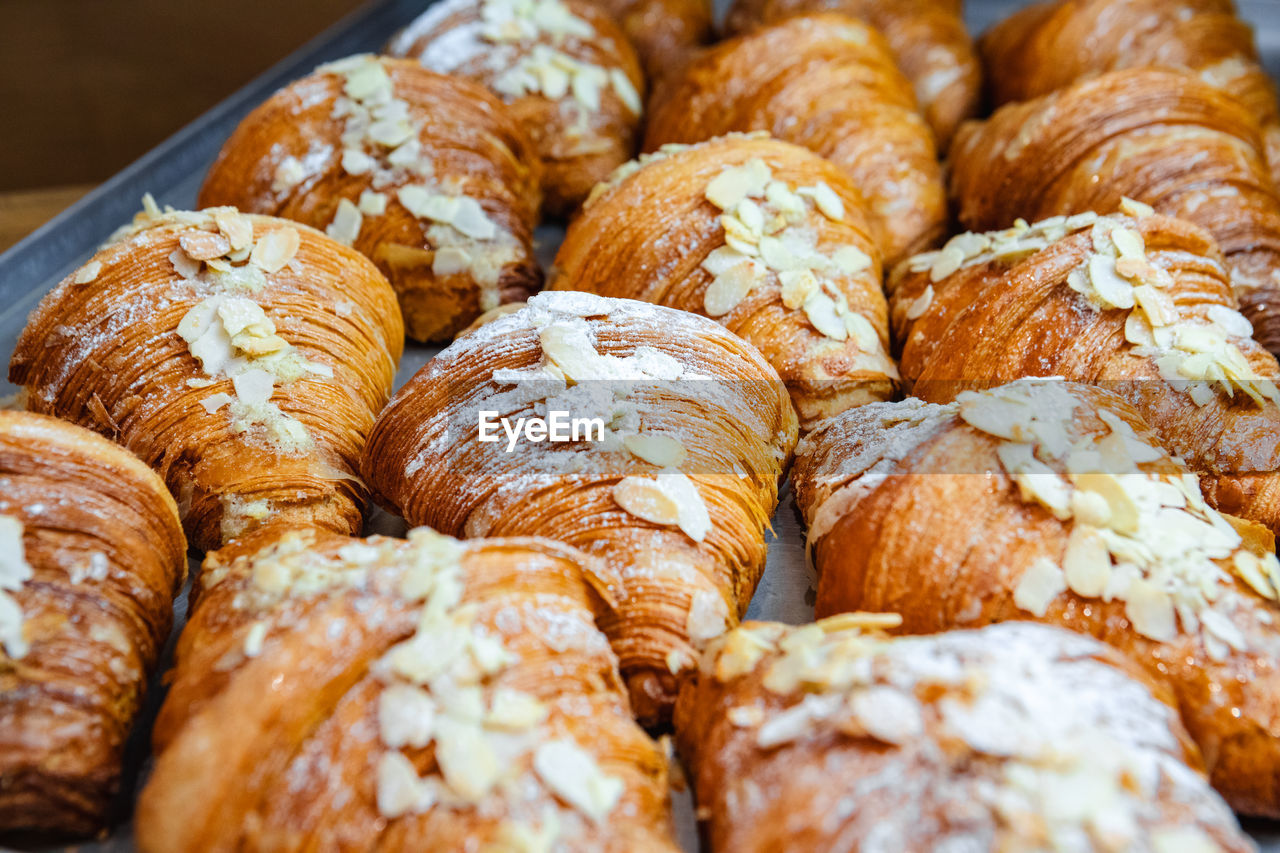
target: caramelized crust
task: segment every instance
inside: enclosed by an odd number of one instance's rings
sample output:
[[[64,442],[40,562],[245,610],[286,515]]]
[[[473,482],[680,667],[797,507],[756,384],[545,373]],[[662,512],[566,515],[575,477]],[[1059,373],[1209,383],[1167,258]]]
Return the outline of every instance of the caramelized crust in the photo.
[[[841,171],[803,148],[768,139],[735,135],[686,148],[675,145],[628,165],[598,191],[570,227],[555,262],[554,289],[591,291],[606,296],[635,298],[712,317],[759,348],[785,382],[804,426],[854,405],[891,397],[898,372],[887,354],[888,334],[878,251],[871,240],[861,195]]]
[[[474,79],[502,98],[531,141],[542,166],[543,209],[551,215],[566,216],[576,209],[593,186],[634,154],[644,95],[644,78],[633,48],[614,20],[592,0],[539,0],[529,3],[512,0],[451,0],[433,5],[390,42],[387,53],[418,60],[431,71]]]
[[[632,720],[615,659],[592,620],[610,610],[596,565],[579,552],[545,540],[511,539],[460,543],[421,529],[405,540],[375,537],[361,541],[313,531],[239,545],[207,558],[202,574],[204,588],[178,646],[175,676],[155,731],[157,763],[137,807],[136,834],[142,851],[298,851],[323,839],[325,849],[357,851],[561,849],[575,851],[679,850],[671,837],[665,755]]]
[[[162,482],[149,468],[122,448],[78,426],[36,414],[0,410],[0,833],[24,830],[83,836],[104,829],[118,785],[124,746],[171,625],[172,602],[186,576],[186,547],[177,508]]]
[[[799,16],[717,44],[702,53],[654,90],[644,146],[651,151],[668,142],[699,142],[734,131],[766,130],[781,139],[810,149],[846,171],[867,202],[876,239],[887,264],[928,247],[944,234],[947,216],[945,193],[932,135],[918,112],[909,82],[898,69],[883,37],[864,22],[837,13]]]
[[[1052,0],[1024,7],[987,31],[979,42],[992,93],[998,104],[1041,96],[1087,76],[1118,69],[1151,66],[1185,69],[1242,101],[1263,128],[1272,174],[1280,177],[1280,108],[1274,83],[1260,61],[1251,27],[1237,16],[1232,0],[1189,0],[1173,4],[1150,0]]]
[[[919,402],[876,404],[844,413],[801,443],[794,472],[797,500],[809,525],[808,542],[820,575],[816,607],[819,616],[854,610],[899,612],[906,633],[928,633],[1010,620],[1035,620],[1056,624],[1106,641],[1171,686],[1185,725],[1204,755],[1214,785],[1237,812],[1270,816],[1280,814],[1280,743],[1275,734],[1280,683],[1272,662],[1280,652],[1280,607],[1276,603],[1280,572],[1268,530],[1214,511],[1201,501],[1194,475],[1158,446],[1135,410],[1111,392],[1067,382],[1026,380],[981,393],[970,392],[944,407]]]
[[[1085,637],[1038,625],[1013,624],[894,640],[851,627],[879,614],[849,614],[797,629],[774,623],[746,623],[708,648],[699,670],[683,683],[676,711],[676,736],[691,775],[710,850],[740,853],[891,850],[1122,850],[1126,851],[1254,850],[1224,802],[1206,785],[1197,751],[1169,704],[1169,693],[1114,651]]]
[[[423,341],[446,341],[484,311],[504,302],[521,301],[541,286],[541,274],[532,251],[532,232],[540,203],[538,163],[534,148],[516,120],[498,100],[473,81],[432,73],[410,60],[357,56],[331,64],[279,91],[246,117],[225,144],[200,191],[199,206],[232,205],[246,211],[284,217],[318,228],[372,258],[398,293],[409,337]]]
[[[1237,297],[1258,341],[1275,353],[1280,346],[1280,205],[1267,168],[1259,126],[1247,106],[1191,74],[1151,69],[1110,72],[1034,100],[1002,107],[988,121],[963,126],[951,148],[951,188],[962,224],[974,230],[1006,227],[1020,217],[1030,221],[1054,215],[1113,211],[1124,196],[1147,203],[1161,213],[1193,221],[1213,234],[1227,257]]]
[[[466,537],[538,534],[565,542],[604,560],[620,581],[613,589],[619,610],[600,625],[614,645],[638,718],[651,724],[666,718],[675,694],[676,674],[693,664],[693,647],[736,623],[745,610],[766,562],[764,530],[776,506],[778,482],[796,438],[796,418],[779,377],[755,349],[710,320],[654,305],[581,293],[543,293],[533,298],[525,310],[499,318],[460,338],[413,377],[381,414],[365,451],[361,472],[383,503],[413,523]],[[557,409],[570,418],[599,418],[605,426],[566,442],[509,441],[495,419],[544,418]],[[480,419],[486,410],[497,434],[491,443],[480,440]]]
[[[735,0],[728,13],[725,29],[731,34],[740,34],[760,25],[772,24],[793,16],[819,12],[838,12],[865,20],[882,33],[898,64],[913,86],[916,98],[941,148],[945,148],[960,123],[976,114],[979,104],[982,81],[981,66],[963,20],[960,0]]]
[[[593,0],[620,24],[639,55],[648,80],[656,81],[679,67],[693,55],[698,47],[712,41],[713,13],[711,0]]]
[[[392,288],[368,259],[305,226],[264,216],[241,215],[231,208],[161,214],[153,205],[137,222],[44,298],[27,323],[10,363],[9,380],[28,389],[28,408],[71,420],[119,440],[159,473],[177,499],[191,544],[207,551],[257,526],[321,527],[345,533],[359,531],[366,489],[354,475],[359,454],[375,414],[388,398],[403,344],[403,326]]]

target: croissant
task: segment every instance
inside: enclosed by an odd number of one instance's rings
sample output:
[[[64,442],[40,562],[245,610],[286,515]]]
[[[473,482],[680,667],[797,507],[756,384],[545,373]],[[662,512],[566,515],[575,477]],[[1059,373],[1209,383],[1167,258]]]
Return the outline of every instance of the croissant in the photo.
[[[1171,707],[1169,692],[1118,654],[1092,639],[1038,624],[1008,624],[922,637],[890,638],[855,627],[889,614],[845,614],[797,629],[777,623],[747,623],[710,644],[697,671],[684,681],[676,709],[676,730],[713,853],[782,853],[786,851],[1067,850],[1157,853],[1255,850],[1220,797],[1205,783],[1199,754]]]
[[[136,833],[142,852],[295,850],[317,846],[347,850],[454,850],[679,851],[671,835],[665,755],[632,720],[615,659],[592,618],[610,609],[583,554],[542,539],[509,539],[460,543],[426,530],[411,531],[407,540],[379,537],[358,541],[315,530],[289,533],[256,550],[245,543],[209,557],[202,571],[202,591],[177,650],[176,674],[155,730],[158,758],[137,806]]]
[[[186,548],[176,505],[158,477],[131,454],[101,437],[67,422],[28,413],[0,410],[0,712],[0,835],[22,830],[86,836],[104,828],[118,786],[125,743],[140,708],[143,691],[171,627],[172,601],[186,578]]]
[[[1251,27],[1236,15],[1232,0],[1193,0],[1172,4],[1149,0],[1061,0],[1033,4],[1013,14],[984,33],[979,45],[997,103],[1034,98],[1067,85],[1082,77],[1122,68],[1153,66],[1184,69],[1197,73],[1201,79],[1241,100],[1263,128],[1272,175],[1280,178],[1280,109],[1274,84],[1260,61]]]
[[[206,551],[262,525],[315,526],[342,533],[359,532],[367,489],[354,473],[359,453],[376,414],[388,398],[403,345],[403,325],[391,285],[365,257],[309,228],[275,218],[238,213],[234,208],[162,213],[148,197],[146,212],[43,299],[22,332],[10,364],[9,381],[28,389],[28,409],[62,417],[115,438],[157,470],[177,499],[191,544]]]
[[[1244,315],[1252,322],[1257,340],[1273,352],[1280,351],[1280,203],[1266,167],[1257,123],[1243,104],[1190,74],[1148,69],[1111,72],[1041,98],[1000,108],[987,122],[962,126],[951,148],[951,186],[963,225],[974,230],[1002,228],[1022,217],[1028,220],[1087,211],[1110,212],[1125,196],[1150,205],[1163,214],[1188,219],[1209,231],[1218,240],[1231,268],[1231,278]]]
[[[965,388],[997,385],[1024,376],[1063,376],[1074,381],[1102,385],[1126,398],[1158,433],[1163,444],[1181,456],[1200,476],[1205,498],[1219,510],[1250,519],[1280,533],[1280,402],[1275,383],[1280,376],[1277,360],[1250,337],[1251,326],[1236,309],[1226,265],[1210,235],[1188,222],[1154,215],[1133,202],[1124,203],[1137,216],[1081,214],[993,233],[957,235],[940,251],[915,257],[897,269],[889,282],[895,337],[902,342],[902,372],[913,384],[913,395],[931,402],[948,402]]]
[[[597,5],[604,9],[620,24],[639,55],[648,79],[657,80],[674,69],[679,68],[698,48],[711,40],[713,27],[713,10],[711,0],[593,0]]]
[[[514,115],[477,83],[428,71],[413,61],[358,55],[329,64],[278,92],[246,117],[223,146],[200,191],[199,206],[232,205],[246,211],[285,217],[315,227],[372,258],[399,294],[409,337],[422,341],[447,341],[479,314],[504,302],[520,301],[542,285],[531,243],[540,202],[537,154]]]
[[[940,146],[944,149],[960,123],[976,114],[981,96],[982,69],[963,19],[961,0],[735,0],[727,15],[725,29],[729,34],[740,34],[763,24],[772,24],[793,16],[827,11],[843,13],[866,21],[882,33],[899,66],[912,84],[916,99]]]
[[[468,537],[536,534],[559,540],[604,560],[620,581],[612,590],[619,609],[600,625],[613,644],[638,718],[649,724],[668,719],[678,674],[693,664],[693,648],[741,619],[764,567],[764,530],[776,506],[778,484],[797,435],[796,417],[778,375],[752,346],[710,320],[667,308],[582,293],[537,294],[524,310],[494,320],[455,342],[409,380],[379,417],[365,450],[361,472],[384,505],[414,524]]]
[[[715,45],[664,80],[652,97],[644,146],[651,151],[666,143],[701,141],[733,131],[767,130],[777,137],[813,150],[847,172],[868,203],[874,235],[887,263],[931,246],[943,235],[947,224],[946,194],[931,132],[917,111],[910,84],[896,66],[885,39],[868,24],[839,14],[817,14],[791,18]]]
[[[1094,636],[1117,648],[1170,684],[1187,729],[1204,754],[1214,785],[1240,813],[1280,815],[1280,743],[1272,726],[1280,710],[1280,677],[1272,663],[1280,653],[1280,567],[1268,529],[1218,512],[1202,501],[1195,475],[1158,445],[1136,410],[1110,391],[1063,381],[1024,380],[988,391],[963,393],[951,404],[879,403],[844,412],[802,442],[793,473],[797,501],[809,526],[808,543],[820,576],[815,609],[820,617],[852,609],[901,613],[905,632],[924,633],[1009,620],[1040,620]]]
[[[543,210],[562,217],[576,209],[593,186],[633,155],[642,110],[644,81],[638,59],[624,33],[605,11],[588,0],[449,0],[433,6],[390,41],[389,54],[416,59],[431,71],[460,75],[481,83],[507,102],[509,111],[527,133],[542,164]]]
[[[882,293],[879,253],[871,239],[860,194],[841,171],[803,148],[768,139],[735,135],[688,147],[672,145],[627,166],[607,185],[601,185],[581,215],[570,226],[555,262],[554,288],[597,292],[606,296],[631,297],[710,316],[758,347],[785,381],[803,426],[856,404],[890,398],[899,375],[888,354],[887,311]]]

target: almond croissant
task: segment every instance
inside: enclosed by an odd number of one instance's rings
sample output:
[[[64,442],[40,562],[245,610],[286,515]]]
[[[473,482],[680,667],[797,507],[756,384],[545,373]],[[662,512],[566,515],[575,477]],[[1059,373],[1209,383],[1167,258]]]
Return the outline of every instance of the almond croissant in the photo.
[[[139,801],[136,822],[139,848],[146,853],[323,849],[362,851],[478,850],[675,851],[668,802],[666,756],[632,720],[615,658],[592,619],[610,609],[593,563],[581,553],[544,539],[509,539],[461,543],[426,530],[413,530],[407,540],[376,537],[360,541],[318,531],[291,532],[265,546],[260,537],[209,557],[201,574],[203,588],[178,647],[174,682],[156,725],[156,766]]]
[[[1280,112],[1275,85],[1260,61],[1251,27],[1237,16],[1231,0],[1182,0],[1176,4],[1151,0],[1052,0],[1024,7],[985,32],[979,44],[996,103],[1024,100],[1051,92],[1078,79],[1111,70],[1147,66],[1187,69],[1245,103],[1264,130],[1272,175],[1280,178]]]
[[[1025,376],[1060,376],[1114,390],[1139,410],[1168,447],[1200,474],[1205,498],[1219,510],[1248,518],[1280,534],[1280,400],[1275,383],[1280,377],[1277,360],[1252,339],[1249,323],[1236,309],[1225,262],[1208,234],[1188,222],[1152,215],[1133,202],[1124,205],[1138,216],[1081,214],[999,232],[957,235],[940,251],[919,256],[900,266],[890,282],[895,336],[902,343],[902,370],[920,399],[947,403],[965,388],[993,386]]]
[[[945,191],[931,132],[917,111],[910,84],[900,72],[883,37],[864,22],[839,14],[817,14],[791,18],[712,46],[662,83],[652,97],[645,146],[651,151],[668,142],[697,142],[735,131],[767,130],[778,138],[809,148],[846,171],[868,203],[874,235],[887,264],[933,245],[945,232],[947,216]]]
[[[523,126],[541,161],[545,211],[563,217],[576,209],[594,185],[631,157],[636,146],[643,101],[644,79],[635,53],[623,32],[607,13],[590,0],[449,0],[433,5],[391,41],[387,53],[415,59],[432,71],[466,77],[485,85],[508,104],[511,115]]]
[[[879,254],[871,239],[860,194],[840,170],[803,148],[768,139],[734,135],[688,147],[673,144],[626,166],[596,191],[581,215],[571,225],[556,259],[554,288],[641,299],[710,316],[758,347],[786,382],[803,426],[856,404],[890,398],[897,380],[897,369],[886,353],[888,337]]]
[[[172,625],[172,602],[186,576],[186,547],[176,505],[160,479],[136,457],[102,437],[67,422],[31,413],[4,411],[0,413],[0,835],[17,830],[87,835],[103,829],[118,786],[125,743],[141,705],[142,694]]]
[[[601,625],[612,640],[639,719],[654,724],[668,716],[679,673],[693,664],[693,648],[741,619],[765,565],[764,531],[777,503],[778,484],[796,438],[796,417],[778,375],[752,346],[706,318],[644,303],[580,293],[556,292],[536,295],[523,311],[503,316],[458,339],[411,379],[379,417],[361,463],[363,475],[385,505],[415,524],[465,536],[542,535],[568,543],[604,560],[620,581],[612,591],[619,609]]]
[[[23,330],[10,364],[9,381],[28,388],[28,408],[71,420],[117,439],[160,473],[177,500],[191,544],[207,551],[260,525],[316,526],[344,533],[359,531],[367,489],[355,475],[356,463],[374,417],[388,398],[403,345],[403,327],[394,292],[375,266],[360,254],[307,227],[280,219],[238,213],[234,208],[161,213],[148,196],[148,209],[128,228],[44,298]]]
[[[962,17],[961,0],[735,0],[726,18],[726,30],[732,34],[745,32],[759,25],[775,23],[791,16],[827,11],[842,13],[865,20],[882,33],[898,64],[913,85],[916,98],[940,146],[944,149],[960,123],[974,115],[979,105],[982,77],[980,64]]]
[[[922,637],[891,638],[859,630],[858,625],[892,624],[888,614],[846,614],[797,629],[777,623],[747,623],[710,645],[697,672],[683,683],[675,715],[678,744],[688,765],[712,853],[801,853],[805,851],[1127,851],[1143,853],[1254,851],[1223,800],[1205,784],[1200,756],[1174,712],[1168,692],[1122,656],[1091,639],[1036,624],[1010,624]]]
[[[359,55],[328,64],[272,96],[246,117],[224,145],[200,192],[200,206],[228,205],[303,222],[364,253],[385,273],[399,296],[409,336],[420,341],[445,341],[481,313],[502,303],[522,300],[541,286],[541,273],[533,254],[532,233],[540,203],[538,161],[531,142],[505,106],[476,83],[427,71],[414,61]]]
[[[1095,636],[1127,654],[1173,690],[1185,725],[1204,755],[1214,785],[1238,812],[1270,816],[1280,815],[1280,676],[1273,662],[1280,656],[1280,569],[1267,528],[1218,513],[1203,502],[1194,474],[1159,446],[1135,410],[1109,391],[1062,381],[1023,380],[988,391],[962,393],[953,404],[936,405],[914,400],[850,409],[810,435],[798,449],[794,477],[797,501],[809,526],[808,542],[819,573],[816,609],[819,617],[854,609],[900,613],[908,633],[927,633],[1009,620],[1039,620]]]
[[[648,79],[655,81],[679,67],[695,53],[698,47],[712,40],[713,10],[711,0],[593,0],[603,8],[620,24],[639,55]]]
[[[1280,351],[1280,203],[1265,162],[1260,131],[1254,117],[1242,103],[1190,74],[1161,70],[1139,69],[1110,72],[1038,99],[1002,107],[987,122],[964,125],[951,148],[951,186],[963,225],[974,230],[1007,227],[1020,217],[1030,221],[1055,215],[1113,211],[1124,196],[1147,203],[1163,214],[1188,219],[1209,231],[1219,242],[1231,268],[1231,279],[1243,312],[1253,324],[1257,340],[1273,352]]]

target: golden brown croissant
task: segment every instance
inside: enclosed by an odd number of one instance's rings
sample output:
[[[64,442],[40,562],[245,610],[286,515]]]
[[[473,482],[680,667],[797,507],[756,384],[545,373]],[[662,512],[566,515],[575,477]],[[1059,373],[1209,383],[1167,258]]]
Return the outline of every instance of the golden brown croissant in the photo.
[[[540,201],[537,155],[519,123],[498,100],[474,82],[428,71],[412,61],[359,55],[332,63],[278,92],[246,117],[223,147],[200,192],[200,206],[233,205],[247,211],[285,217],[317,228],[373,259],[398,292],[409,336],[422,341],[445,341],[482,312],[505,302],[522,300],[542,285],[531,241]]]
[[[388,396],[403,344],[403,327],[394,292],[372,263],[355,251],[297,223],[220,208],[197,212],[160,212],[148,198],[148,208],[133,225],[45,296],[23,331],[10,364],[9,380],[28,389],[28,408],[65,418],[116,438],[159,472],[177,499],[191,544],[207,550],[260,525],[317,526],[343,533],[359,531],[366,490],[354,471],[366,434]]]
[[[1280,675],[1273,664],[1280,652],[1280,564],[1274,555],[1274,538],[1264,527],[1218,513],[1202,501],[1195,475],[1158,445],[1135,409],[1107,390],[1062,381],[1023,380],[988,391],[962,393],[955,403],[939,406],[915,400],[861,407],[838,416],[801,443],[794,472],[797,500],[809,525],[808,540],[819,574],[816,608],[819,617],[852,609],[901,613],[905,632],[925,633],[1008,620],[1040,620],[1095,636],[1124,652],[1172,687],[1186,726],[1204,754],[1214,785],[1238,812],[1280,815],[1280,742],[1274,724],[1280,716]]]
[[[778,375],[752,346],[708,319],[666,308],[583,293],[554,292],[536,295],[524,310],[497,319],[462,337],[415,375],[378,418],[362,462],[362,474],[383,503],[415,524],[467,537],[536,534],[558,539],[603,559],[619,578],[617,613],[601,625],[612,641],[638,717],[655,723],[669,715],[678,673],[693,664],[693,648],[741,619],[765,564],[764,530],[776,506],[778,482],[796,438],[796,417]]]
[[[703,141],[733,131],[767,130],[780,139],[812,149],[846,171],[867,201],[877,242],[887,263],[932,246],[945,232],[947,213],[945,191],[931,133],[916,109],[910,85],[896,66],[884,38],[864,22],[836,13],[794,17],[712,46],[659,86],[651,100],[645,146],[651,151],[666,143]]]
[[[509,539],[461,543],[423,529],[407,538],[350,539],[319,531],[291,532],[259,549],[232,546],[237,555],[211,554],[202,571],[203,590],[178,647],[176,674],[156,728],[157,763],[137,807],[136,830],[140,849],[149,853],[179,851],[362,850],[460,850],[676,851],[667,803],[666,756],[632,720],[614,657],[592,619],[610,609],[586,555],[544,539]]]
[[[1052,0],[1022,8],[986,32],[979,43],[996,103],[1033,98],[1062,87],[1082,77],[1122,68],[1153,66],[1186,69],[1244,102],[1264,130],[1272,175],[1280,177],[1280,110],[1274,83],[1260,62],[1251,27],[1236,15],[1232,0],[1188,0],[1174,4],[1151,0]]]
[[[697,672],[683,683],[676,711],[676,735],[691,775],[712,853],[785,853],[789,851],[1004,851],[1061,850],[1157,853],[1255,850],[1224,802],[1206,784],[1199,755],[1171,706],[1169,692],[1120,655],[1091,639],[1036,624],[1009,624],[923,637],[889,638],[853,627],[892,614],[846,614],[797,629],[777,623],[746,623],[710,645]]]
[[[1108,213],[1126,196],[1151,205],[1161,213],[1190,220],[1209,231],[1220,244],[1230,266],[1232,283],[1245,316],[1253,323],[1256,339],[1273,352],[1280,351],[1280,203],[1265,164],[1258,126],[1246,106],[1194,76],[1179,72],[1138,69],[1106,73],[1039,99],[1003,107],[987,121],[963,126],[951,147],[951,186],[963,225],[975,230],[1007,227],[1020,217],[1029,220],[1088,211]]]
[[[638,59],[625,34],[606,12],[588,0],[449,0],[433,5],[390,42],[388,53],[417,60],[432,71],[463,76],[485,85],[509,105],[509,111],[524,128],[541,161],[545,211],[554,215],[567,216],[585,199],[591,188],[634,154],[643,104],[644,81]]]
[[[712,39],[713,13],[711,0],[593,0],[596,4],[603,8],[620,24],[639,55],[648,79],[655,81],[681,66],[701,46]]]
[[[103,829],[118,786],[125,743],[172,622],[172,602],[186,576],[186,547],[175,503],[162,482],[149,468],[122,448],[78,426],[36,414],[0,410],[0,834],[21,830],[84,835]]]
[[[891,397],[898,377],[896,367],[886,353],[888,338],[879,253],[871,239],[860,194],[842,171],[803,148],[774,140],[733,135],[690,147],[673,145],[626,166],[598,191],[569,229],[556,259],[554,288],[639,299],[710,316],[758,347],[786,382],[803,426],[854,405]]]
[[[913,85],[915,96],[941,148],[945,148],[959,124],[977,113],[981,93],[982,69],[963,20],[960,0],[735,0],[726,18],[726,30],[731,34],[743,33],[759,25],[775,23],[791,16],[827,11],[842,13],[865,20],[881,32],[903,72]]]
[[[1139,410],[1168,447],[1200,474],[1205,498],[1219,510],[1248,518],[1280,533],[1280,400],[1275,384],[1280,375],[1276,359],[1251,338],[1249,322],[1237,312],[1225,262],[1209,235],[1190,223],[1147,213],[1140,204],[1124,203],[1138,216],[1081,214],[999,232],[960,234],[939,251],[921,255],[899,266],[890,282],[895,338],[902,342],[902,370],[917,397],[930,402],[948,402],[965,388],[993,386],[1025,376],[1057,376],[1114,390]]]

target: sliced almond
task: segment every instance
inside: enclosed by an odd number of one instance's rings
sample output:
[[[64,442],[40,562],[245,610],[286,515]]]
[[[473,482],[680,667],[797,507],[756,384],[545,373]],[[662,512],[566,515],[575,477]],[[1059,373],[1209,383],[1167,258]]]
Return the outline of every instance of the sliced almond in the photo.
[[[1078,595],[1091,598],[1100,597],[1106,588],[1111,570],[1111,562],[1106,542],[1096,529],[1077,522],[1071,529],[1063,559],[1063,571],[1067,586]]]
[[[653,433],[627,434],[623,440],[624,447],[635,456],[661,468],[678,468],[686,458],[686,447],[677,439],[667,435]]]
[[[213,212],[213,218],[221,233],[228,239],[232,251],[240,251],[253,246],[253,225],[251,220],[238,211],[222,209]]]
[[[936,257],[930,269],[929,274],[931,282],[936,283],[948,277],[960,269],[967,259],[965,253],[959,248],[952,246],[941,250]]]
[[[1039,618],[1044,616],[1053,600],[1067,588],[1062,570],[1047,558],[1039,557],[1023,573],[1014,591],[1014,602],[1019,608],[1028,612]]]
[[[1116,260],[1106,255],[1092,255],[1088,265],[1089,278],[1094,294],[1105,307],[1127,309],[1134,307],[1133,287],[1116,272]]]
[[[1125,595],[1125,613],[1137,633],[1158,642],[1168,642],[1175,638],[1177,631],[1175,611],[1173,601],[1167,592],[1157,584],[1139,576],[1130,582]]]
[[[224,256],[231,251],[231,245],[227,238],[221,234],[204,231],[189,231],[179,236],[179,244],[186,255],[193,259],[201,261],[207,261]]]
[[[102,269],[102,265],[100,261],[92,260],[78,270],[73,279],[75,284],[86,284],[96,280]]]
[[[1127,197],[1123,197],[1119,206],[1120,210],[1124,213],[1139,219],[1154,215],[1155,211],[1153,207],[1147,204]]]
[[[763,197],[765,188],[773,176],[769,168],[761,159],[753,159],[740,166],[727,168],[709,182],[704,193],[706,199],[722,210],[732,210],[746,197]]]
[[[254,246],[249,261],[270,275],[282,269],[293,260],[300,246],[300,234],[295,228],[286,226],[272,230],[261,237]]]
[[[809,269],[783,271],[777,275],[781,286],[781,298],[785,307],[792,310],[800,308],[808,298],[819,286],[818,280]]]
[[[1123,227],[1118,227],[1111,230],[1110,237],[1121,258],[1140,259],[1145,259],[1145,246],[1142,236],[1136,231]]]
[[[668,525],[676,524],[679,519],[680,509],[675,500],[652,479],[639,476],[627,476],[615,485],[612,491],[613,498],[626,512],[641,519],[655,524]]]
[[[923,293],[913,301],[908,308],[906,315],[908,320],[913,320],[923,315],[929,308],[933,301],[935,293],[932,284],[929,284]]]
[[[339,200],[333,221],[326,229],[326,234],[335,240],[349,246],[353,244],[359,236],[362,227],[363,217],[358,208],[349,200],[345,198]]]
[[[836,303],[820,289],[816,289],[808,295],[803,305],[803,309],[810,322],[819,333],[826,337],[839,341],[847,340],[848,331],[836,308]]]
[[[719,317],[728,313],[738,306],[742,301],[761,280],[757,265],[749,259],[719,274],[708,286],[704,294],[704,310],[709,317]]]
[[[1124,484],[1119,477],[1110,473],[1097,472],[1074,474],[1070,477],[1078,489],[1098,494],[1105,500],[1109,509],[1108,527],[1120,533],[1129,534],[1137,532],[1139,517],[1137,506],[1127,492]]]

